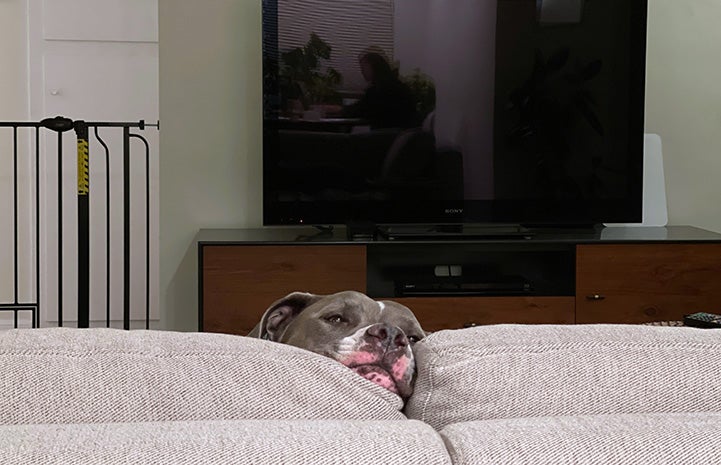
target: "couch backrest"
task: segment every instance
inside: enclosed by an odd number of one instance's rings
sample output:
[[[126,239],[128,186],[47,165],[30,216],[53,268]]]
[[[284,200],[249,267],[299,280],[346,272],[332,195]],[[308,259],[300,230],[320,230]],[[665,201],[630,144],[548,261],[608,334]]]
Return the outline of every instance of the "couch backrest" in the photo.
[[[418,371],[414,394],[408,401],[405,412],[411,418],[426,421],[439,430],[449,424],[476,420],[566,415],[721,411],[721,330],[623,325],[571,325],[567,326],[519,325],[500,325],[457,330],[441,331],[430,335],[415,346]]]
[[[246,337],[204,333],[185,333],[99,329],[84,330],[62,328],[54,329],[15,330],[0,332],[0,424],[133,422],[150,421],[258,419],[323,419],[400,420],[405,418],[401,412],[402,402],[399,397],[364,379],[344,366],[328,358],[294,347]]]

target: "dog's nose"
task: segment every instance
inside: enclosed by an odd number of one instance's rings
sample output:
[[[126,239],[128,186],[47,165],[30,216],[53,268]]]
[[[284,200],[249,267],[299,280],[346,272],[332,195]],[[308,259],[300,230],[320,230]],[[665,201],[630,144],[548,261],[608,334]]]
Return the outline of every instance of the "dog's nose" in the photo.
[[[400,347],[404,347],[408,345],[409,341],[405,335],[402,331],[399,331],[394,340],[396,345]]]
[[[388,329],[387,325],[381,324],[371,325],[367,330],[366,333],[371,336],[379,339],[383,341],[388,338]]]
[[[370,326],[365,332],[370,336],[378,339],[385,344],[386,343],[392,343],[398,347],[403,347],[408,346],[409,342],[403,331],[398,328],[386,324],[381,323]]]

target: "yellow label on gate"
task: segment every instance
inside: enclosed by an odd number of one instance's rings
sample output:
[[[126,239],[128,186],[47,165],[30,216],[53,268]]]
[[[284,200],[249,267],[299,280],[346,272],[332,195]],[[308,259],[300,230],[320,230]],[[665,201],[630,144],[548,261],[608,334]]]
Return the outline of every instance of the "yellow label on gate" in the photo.
[[[87,140],[82,139],[78,139],[77,144],[78,165],[77,190],[78,195],[89,195],[89,145]]]

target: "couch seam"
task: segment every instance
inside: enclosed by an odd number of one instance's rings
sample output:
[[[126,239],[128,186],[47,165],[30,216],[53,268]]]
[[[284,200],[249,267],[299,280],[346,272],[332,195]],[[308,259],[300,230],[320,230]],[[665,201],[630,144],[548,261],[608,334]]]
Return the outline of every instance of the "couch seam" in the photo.
[[[180,353],[176,352],[163,350],[162,352],[156,353],[151,350],[128,351],[112,349],[94,349],[91,351],[79,351],[31,348],[23,350],[4,350],[0,349],[0,356],[5,355],[48,355],[71,356],[121,355],[130,355],[157,358],[170,358],[193,357],[209,355],[215,356],[234,357],[249,353],[249,350],[229,351],[200,351]],[[263,358],[273,358],[267,356],[260,351],[253,351],[252,353],[257,356],[259,355]]]
[[[431,400],[435,387],[435,371],[437,364],[438,359],[440,358],[438,352],[435,348],[431,348],[430,352],[432,355],[432,360],[429,360],[427,372],[428,372],[429,388],[421,410],[422,414],[421,417],[423,422],[427,422],[426,418],[427,412],[427,408]]]
[[[438,432],[443,442],[452,463],[467,463],[463,447],[459,450],[451,440],[444,432],[447,426],[443,428]]]
[[[721,350],[721,344],[715,343],[710,343],[686,341],[678,341],[680,342],[665,343],[661,344],[652,342],[646,344],[642,343],[611,342],[603,343],[590,342],[588,343],[567,343],[541,347],[537,344],[531,345],[518,345],[503,347],[492,347],[486,348],[458,346],[441,348],[440,352],[470,353],[480,355],[492,355],[522,353],[534,353],[538,354],[554,352],[559,352],[580,349],[674,349],[682,348],[696,350],[717,351]],[[435,351],[439,351],[436,347]]]

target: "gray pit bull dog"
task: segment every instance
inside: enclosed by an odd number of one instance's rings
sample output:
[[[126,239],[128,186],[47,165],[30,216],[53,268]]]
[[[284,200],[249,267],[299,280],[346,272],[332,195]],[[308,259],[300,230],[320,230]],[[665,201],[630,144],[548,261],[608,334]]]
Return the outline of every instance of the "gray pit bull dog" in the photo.
[[[376,301],[361,293],[353,291],[345,291],[330,295],[317,295],[299,292],[292,293],[274,303],[267,309],[258,325],[247,336],[271,340],[306,349],[331,358],[343,364],[365,378],[407,399],[412,394],[415,371],[415,364],[412,349],[413,344],[424,337],[425,333],[410,309],[396,302],[388,301]]]

